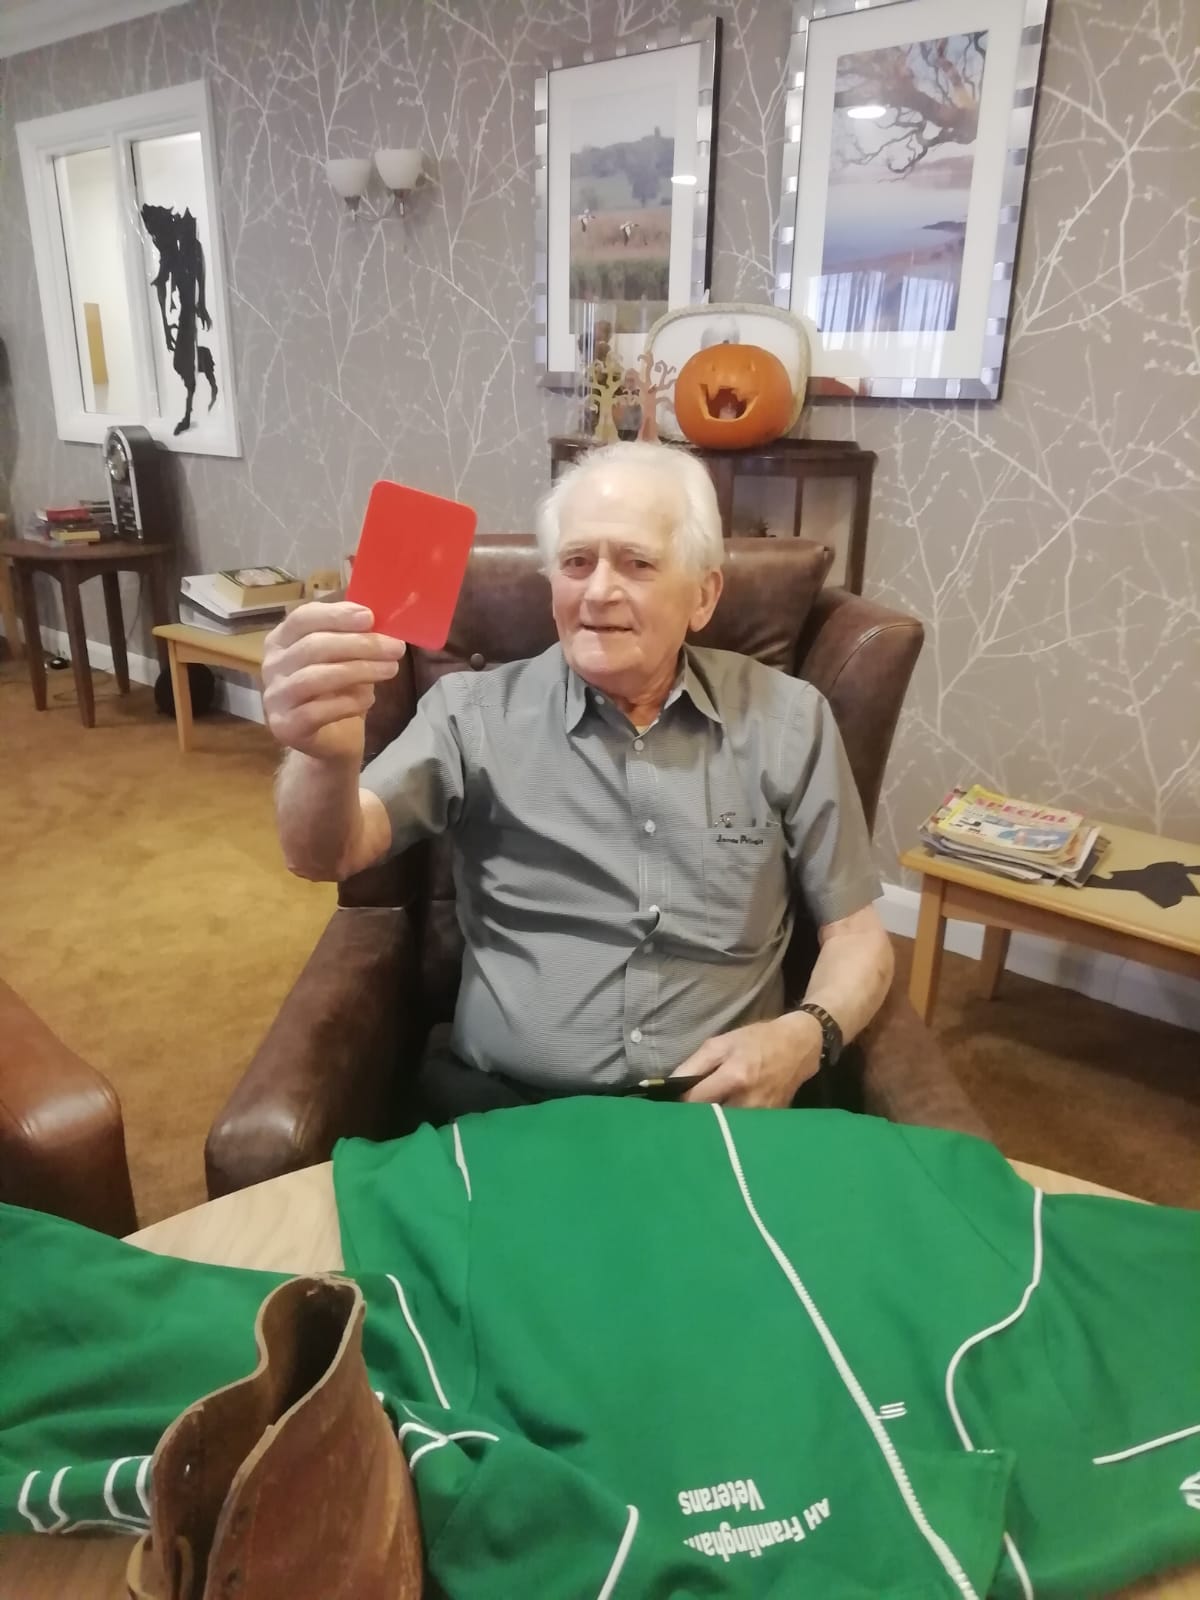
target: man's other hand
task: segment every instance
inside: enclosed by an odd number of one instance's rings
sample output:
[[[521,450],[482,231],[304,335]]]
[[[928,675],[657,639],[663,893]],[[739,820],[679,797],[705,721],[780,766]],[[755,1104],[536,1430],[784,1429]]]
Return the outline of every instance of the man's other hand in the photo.
[[[362,758],[364,717],[375,699],[375,685],[395,676],[406,646],[401,641],[371,631],[374,619],[369,609],[350,602],[309,602],[296,607],[271,631],[265,642],[262,674],[264,711],[268,728],[279,744],[317,759]]]
[[[706,1076],[682,1098],[691,1103],[717,1103],[734,1107],[788,1107],[802,1084],[818,1072],[822,1049],[822,1031],[814,1016],[799,1011],[767,1022],[754,1023],[710,1039],[677,1068],[674,1076]]]

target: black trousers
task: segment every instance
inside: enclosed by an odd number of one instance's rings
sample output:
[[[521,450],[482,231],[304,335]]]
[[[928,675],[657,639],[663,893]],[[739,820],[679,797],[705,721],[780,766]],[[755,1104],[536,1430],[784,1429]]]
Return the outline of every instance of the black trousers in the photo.
[[[519,1084],[498,1074],[481,1070],[463,1061],[450,1047],[450,1028],[442,1023],[431,1030],[418,1075],[418,1098],[424,1118],[437,1127],[462,1115],[537,1103],[549,1097],[530,1086]]]
[[[418,1075],[418,1095],[423,1118],[438,1127],[463,1115],[540,1103],[557,1096],[492,1072],[483,1071],[463,1061],[450,1047],[450,1027],[443,1023],[432,1028]],[[849,1045],[835,1070],[822,1069],[802,1087],[792,1104],[796,1107],[819,1107],[860,1110],[861,1058],[855,1045]]]

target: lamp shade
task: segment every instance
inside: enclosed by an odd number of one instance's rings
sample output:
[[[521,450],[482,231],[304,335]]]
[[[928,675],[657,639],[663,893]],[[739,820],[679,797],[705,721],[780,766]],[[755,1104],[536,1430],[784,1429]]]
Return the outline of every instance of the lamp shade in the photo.
[[[413,148],[390,148],[377,150],[374,155],[375,166],[385,186],[393,192],[407,192],[415,187],[421,176],[423,164],[423,156],[421,150]]]
[[[338,195],[345,200],[358,199],[366,189],[371,170],[371,161],[365,158],[341,158],[328,160],[326,164],[326,173],[331,186]]]

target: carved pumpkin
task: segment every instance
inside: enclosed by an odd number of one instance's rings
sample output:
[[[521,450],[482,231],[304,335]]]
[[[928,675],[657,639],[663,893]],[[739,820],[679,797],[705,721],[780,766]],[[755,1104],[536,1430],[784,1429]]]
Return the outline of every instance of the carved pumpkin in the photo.
[[[794,403],[793,388],[784,365],[775,355],[760,346],[721,342],[699,351],[684,363],[675,382],[674,409],[681,432],[693,443],[710,449],[744,449],[767,443],[785,434],[791,422]]]

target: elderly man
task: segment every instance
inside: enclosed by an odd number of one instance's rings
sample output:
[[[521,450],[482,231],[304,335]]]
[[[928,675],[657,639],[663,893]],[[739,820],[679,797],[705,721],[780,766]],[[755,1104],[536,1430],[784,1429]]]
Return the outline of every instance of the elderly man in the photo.
[[[273,735],[290,750],[278,782],[278,824],[289,868],[303,877],[338,881],[430,835],[450,831],[465,952],[450,1053],[434,1070],[433,1100],[441,1115],[506,1102],[485,1091],[500,1082],[517,1099],[629,1085],[674,1074],[694,1079],[687,1100],[780,1108],[870,1020],[891,984],[892,948],[873,905],[879,890],[860,802],[830,708],[815,688],[747,657],[686,644],[710,619],[722,590],[720,518],[710,478],[695,457],[663,445],[619,444],[595,451],[559,480],[541,507],[538,529],[560,642],[535,660],[441,678],[426,694],[405,731],[361,772],[365,718],[377,683],[395,674],[404,645],[371,632],[371,614],[350,604],[300,606],[270,635],[264,661],[264,705]],[[821,943],[801,1007],[785,1013],[782,971],[796,897],[804,898]]]

